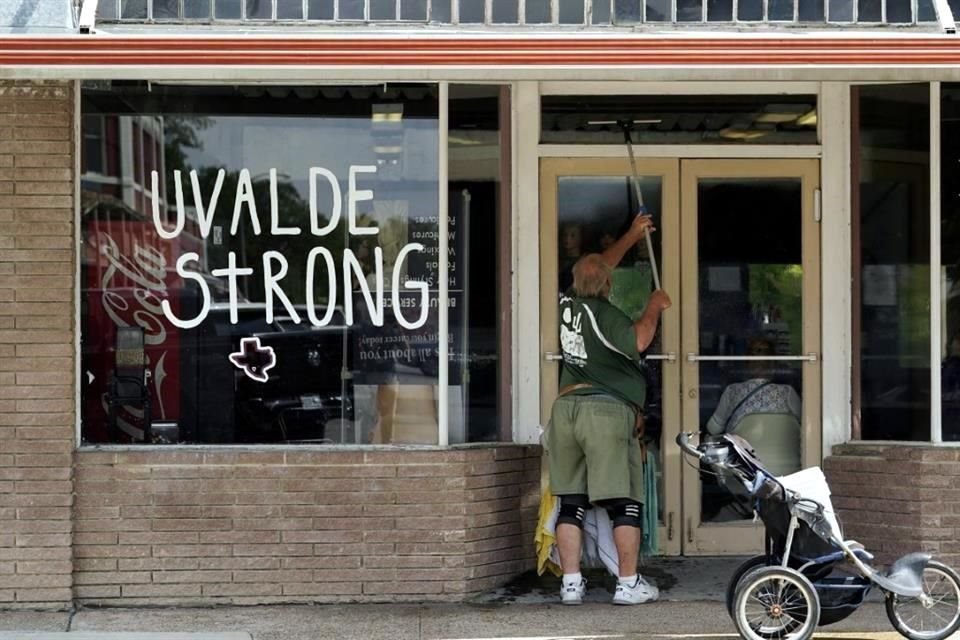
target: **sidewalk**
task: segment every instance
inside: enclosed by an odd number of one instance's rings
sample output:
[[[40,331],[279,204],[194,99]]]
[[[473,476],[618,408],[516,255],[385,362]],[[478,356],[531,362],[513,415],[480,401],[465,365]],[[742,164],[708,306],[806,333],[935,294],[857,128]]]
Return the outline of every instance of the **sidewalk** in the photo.
[[[566,607],[557,604],[557,579],[525,576],[508,587],[463,604],[392,605],[388,604],[305,605],[205,608],[82,608],[75,612],[0,612],[0,640],[251,640],[441,640],[594,638],[598,640],[631,640],[635,638],[705,637],[736,637],[722,602],[726,580],[740,559],[658,559],[643,572],[662,587],[662,601],[634,607],[616,607],[610,604],[612,581],[594,573],[584,606]],[[819,638],[882,639],[900,638],[890,627],[880,602],[867,602],[847,620],[824,631]]]
[[[617,607],[607,604],[592,603],[576,608],[552,604],[440,605],[349,605],[241,607],[209,609],[83,609],[73,615],[62,613],[13,612],[0,614],[0,628],[48,632],[30,636],[0,631],[0,640],[34,640],[38,639],[119,640],[123,636],[103,632],[194,632],[182,640],[228,640],[199,632],[240,632],[229,640],[312,640],[334,638],[338,640],[428,640],[584,637],[630,640],[634,638],[671,637],[736,637],[720,602],[663,602],[635,607]],[[870,602],[830,632],[820,634],[821,638],[896,639],[880,605]],[[99,632],[80,636],[77,632]]]

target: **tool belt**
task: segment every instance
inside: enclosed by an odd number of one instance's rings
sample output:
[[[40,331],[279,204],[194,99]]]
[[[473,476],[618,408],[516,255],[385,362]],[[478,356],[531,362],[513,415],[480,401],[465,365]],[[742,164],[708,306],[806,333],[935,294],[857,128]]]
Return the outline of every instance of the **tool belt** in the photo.
[[[645,433],[645,418],[643,412],[640,407],[631,403],[627,403],[635,413],[634,436],[640,440],[642,444]],[[560,389],[558,393],[558,397],[562,397],[576,391],[584,389],[596,389],[591,383],[578,383],[565,386]],[[597,395],[607,395],[602,390],[597,389]]]

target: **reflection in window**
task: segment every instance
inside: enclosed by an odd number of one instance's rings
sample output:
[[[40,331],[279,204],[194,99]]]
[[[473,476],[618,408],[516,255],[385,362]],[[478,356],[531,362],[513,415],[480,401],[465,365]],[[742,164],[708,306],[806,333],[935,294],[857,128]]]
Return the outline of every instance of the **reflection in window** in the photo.
[[[558,18],[560,24],[584,24],[584,0],[570,0],[565,3],[560,3],[559,8],[559,14]]]
[[[703,20],[703,9],[702,4],[703,0],[678,0],[677,5],[677,20],[680,22],[697,22]]]
[[[459,17],[460,23],[484,23],[485,11],[484,3],[477,2],[473,0],[459,0]]]
[[[334,16],[334,0],[308,0],[308,19],[315,20],[333,20]]]
[[[854,0],[825,0],[828,2],[829,14],[829,20],[833,22],[853,22]]]
[[[707,0],[708,4],[707,19],[711,22],[719,22],[732,21],[733,17],[733,0]]]
[[[615,122],[634,121],[632,137],[635,144],[815,144],[817,140],[817,97],[812,95],[748,96],[542,96],[541,142],[548,144],[623,144],[623,131]],[[669,7],[658,0],[648,0],[648,11],[669,12]],[[708,11],[716,11],[716,0],[708,0]],[[746,7],[744,0],[740,0],[739,7]],[[667,12],[664,19],[671,19]]]
[[[853,379],[854,429],[859,421],[860,437],[867,440],[929,440],[930,406],[929,135],[929,88],[927,84],[853,87],[854,217],[854,375]]]
[[[182,86],[130,84],[85,86],[82,96],[84,139],[94,140],[101,131],[117,130],[119,163],[97,172],[89,159],[82,177],[82,435],[87,442],[202,442],[436,443],[437,439],[437,142],[437,91],[430,85],[324,87]],[[152,167],[163,167],[156,194],[152,193]],[[123,338],[137,347],[121,348],[121,328],[141,334]],[[199,317],[194,327],[176,324]],[[156,205],[161,228],[152,220]],[[96,151],[92,141],[83,154]]]
[[[858,5],[858,20],[864,22],[880,22],[882,18],[882,4],[881,0],[859,0]]]
[[[689,22],[769,21],[795,24],[795,11],[797,22],[864,23],[910,24],[937,21],[932,0],[917,0],[915,10],[911,0],[771,0],[766,8],[761,0],[741,0],[734,17],[734,0],[709,0],[706,15],[693,9],[691,0],[595,0],[591,7],[582,0],[490,0],[490,16],[485,16],[485,0],[432,0],[429,6],[426,0],[101,0],[97,10],[97,21],[143,21],[246,20],[257,22],[277,20],[317,20],[354,22],[368,19],[373,22],[429,22],[436,25],[453,24],[500,24],[610,26],[613,7],[613,24],[630,25],[668,21]],[[458,17],[452,12],[451,2],[457,3]],[[825,15],[824,3],[829,4],[829,16]]]
[[[241,0],[214,0],[214,17],[217,19],[240,19],[242,16],[242,7]]]
[[[743,356],[752,357],[795,356],[802,353],[803,301],[802,296],[802,184],[799,179],[765,178],[715,178],[699,180],[697,197],[698,215],[697,237],[699,277],[699,352],[708,356]],[[703,430],[712,434],[733,433],[749,441],[768,470],[780,475],[800,469],[802,409],[801,369],[788,361],[755,360],[700,362],[700,420]],[[752,508],[742,504],[713,480],[703,482],[703,520],[712,523],[752,516]],[[738,211],[731,223],[729,212]],[[742,202],[750,202],[752,206],[743,209]],[[762,233],[763,243],[755,240]]]
[[[646,6],[646,22],[667,22],[672,21],[672,3],[668,0],[645,0]]]
[[[551,22],[551,10],[549,0],[524,0],[526,3],[525,10],[526,8],[525,19],[527,24],[538,24]]]
[[[504,270],[510,263],[509,219],[510,209],[508,179],[509,175],[509,112],[503,113],[500,104],[509,104],[509,89],[496,86],[471,85],[450,85],[449,165],[449,225],[448,230],[450,354],[450,443],[511,440],[510,415],[511,407],[510,318],[501,311],[509,307],[510,273]]]
[[[942,400],[942,437],[944,441],[960,441],[960,84],[942,84],[941,89],[941,252],[940,278],[942,295],[940,314],[943,331],[940,357]]]
[[[634,24],[642,22],[642,2],[645,0],[615,0],[614,9],[614,24]]]
[[[819,22],[824,20],[824,0],[798,0],[798,18],[800,22]]]
[[[518,20],[518,7],[517,0],[494,0],[492,4],[492,11],[491,22],[496,23],[516,23]]]
[[[606,2],[602,2],[598,3],[594,3],[592,9],[591,23],[598,25],[609,25],[611,20],[610,9],[610,4]]]
[[[753,361],[749,362],[700,362],[700,415],[704,430],[712,434],[729,433],[742,437],[749,442],[766,469],[776,475],[785,475],[801,469],[802,421],[802,370],[799,362]],[[703,479],[701,507],[703,522],[724,522],[753,518],[753,507],[750,502],[727,491],[716,478],[708,474],[700,474]],[[763,337],[755,337],[749,341],[745,355],[767,356],[774,352],[774,341]]]
[[[771,21],[789,21],[793,20],[794,7],[792,2],[785,0],[770,0],[768,6],[768,19]]]
[[[763,0],[740,0],[738,3],[738,20],[743,21],[759,21],[763,19]]]
[[[247,0],[246,5],[246,17],[252,19],[266,19],[268,20],[272,18],[273,9],[271,0]]]
[[[124,19],[142,20],[147,18],[147,0],[121,0],[121,5],[120,16]]]

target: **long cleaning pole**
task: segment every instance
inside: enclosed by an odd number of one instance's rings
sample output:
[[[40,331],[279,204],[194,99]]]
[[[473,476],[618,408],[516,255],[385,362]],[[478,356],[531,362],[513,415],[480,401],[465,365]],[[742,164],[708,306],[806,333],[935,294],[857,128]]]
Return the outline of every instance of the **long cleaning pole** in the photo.
[[[631,180],[639,209],[638,214],[642,214],[647,212],[640,187],[637,167],[633,150],[632,139],[630,128],[630,123],[623,124],[624,137],[628,152],[632,175]],[[661,289],[661,285],[656,257],[654,251],[649,229],[645,229],[645,237],[649,260],[651,266],[655,289]]]

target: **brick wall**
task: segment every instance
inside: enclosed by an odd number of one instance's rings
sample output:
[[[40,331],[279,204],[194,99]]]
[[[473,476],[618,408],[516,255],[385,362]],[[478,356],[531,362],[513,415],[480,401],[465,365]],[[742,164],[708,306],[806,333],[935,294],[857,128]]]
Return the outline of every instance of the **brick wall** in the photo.
[[[825,460],[824,469],[831,487],[834,505],[840,514],[845,536],[860,541],[876,556],[879,563],[889,563],[904,554],[917,551],[926,551],[954,567],[960,564],[960,450],[917,446],[873,445],[858,444],[835,446],[832,456]]]
[[[0,81],[0,607],[68,606],[71,599],[71,471],[75,416],[73,305],[74,271],[73,91],[71,82]]]
[[[75,593],[79,603],[150,604],[459,600],[467,594],[494,587],[535,564],[532,541],[539,487],[539,448],[507,445],[446,450],[374,450],[279,451],[223,450],[81,451],[77,453],[75,524]]]

